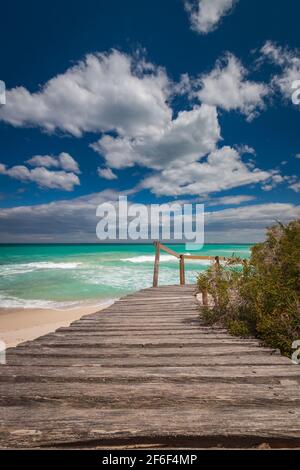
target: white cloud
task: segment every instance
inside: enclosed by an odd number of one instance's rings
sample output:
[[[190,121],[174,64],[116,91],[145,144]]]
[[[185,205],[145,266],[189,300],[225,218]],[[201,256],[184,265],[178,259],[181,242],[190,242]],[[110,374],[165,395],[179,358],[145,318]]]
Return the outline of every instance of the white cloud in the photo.
[[[97,142],[92,144],[92,148],[97,152],[105,157],[108,165],[113,168],[122,168],[131,166],[138,164],[146,167],[159,169],[164,168],[175,161],[183,166],[187,163],[195,161],[209,152],[215,149],[217,143],[220,138],[220,129],[216,109],[210,106],[203,105],[190,111],[184,111],[179,113],[178,117],[153,135],[147,135],[139,138],[119,137],[104,136]]]
[[[46,168],[55,167],[59,167],[60,165],[58,158],[57,158],[53,156],[46,155],[40,156],[41,155],[36,155],[25,162],[32,166],[44,167]]]
[[[0,163],[0,174],[5,175],[23,182],[32,182],[36,183],[39,187],[43,188],[56,189],[67,191],[72,191],[76,185],[80,185],[80,181],[78,177],[75,173],[62,171],[50,171],[46,168],[42,167],[38,167],[30,169],[23,165],[18,165],[8,168],[4,165]]]
[[[96,216],[96,209],[99,204],[107,202],[115,203],[118,199],[120,193],[111,190],[107,190],[102,192],[64,201],[58,201],[47,204],[0,209],[0,242],[97,242],[96,233],[96,226],[99,220]],[[272,204],[250,205],[216,211],[206,212],[205,223],[206,242],[253,242],[263,240],[266,227],[272,225],[278,220],[285,222],[300,217],[300,205],[273,203]]]
[[[205,161],[188,163],[183,166],[179,164],[167,167],[160,172],[152,175],[147,178],[142,182],[141,187],[149,189],[158,196],[167,195],[177,196],[182,195],[200,195],[207,194],[242,186],[272,181],[274,185],[278,175],[276,171],[264,171],[257,168],[253,168],[243,162],[238,151],[227,146],[210,153]]]
[[[248,205],[237,208],[224,209],[224,210],[206,213],[206,240],[223,243],[226,242],[232,243],[237,242],[258,242],[263,240],[265,236],[265,232],[266,228],[273,225],[278,221],[286,223],[291,220],[300,218],[300,207],[292,204],[276,203],[268,203],[270,204]]]
[[[201,88],[196,94],[201,102],[224,109],[227,111],[236,110],[247,116],[248,120],[253,119],[265,106],[264,99],[269,93],[268,87],[265,84],[248,81],[246,77],[248,73],[239,60],[235,56],[228,54],[223,61],[218,61],[213,71],[205,75],[200,78]]]
[[[246,145],[235,145],[235,149],[242,155],[246,154],[255,156],[256,155],[256,151],[253,147]]]
[[[289,188],[298,193],[300,192],[300,182],[296,182],[292,184],[289,187]]]
[[[170,82],[164,70],[142,60],[138,60],[114,50],[107,54],[90,54],[82,61],[62,74],[51,79],[38,92],[30,93],[25,87],[18,87],[7,91],[7,104],[0,109],[0,119],[15,126],[30,126],[39,127],[49,132],[59,130],[79,137],[85,132],[102,132],[114,130],[123,135],[136,136],[155,133],[169,122],[172,115],[172,111],[167,103],[170,92]]]
[[[59,168],[63,170],[68,171],[79,174],[80,170],[78,164],[71,155],[65,152],[61,152],[57,157],[53,156],[46,155],[40,156],[35,156],[30,159],[26,162],[32,166],[38,167],[53,168]]]
[[[283,183],[286,182],[290,183],[294,181],[294,178],[290,176],[284,176],[280,174],[278,170],[273,170],[272,173],[271,178],[263,184],[262,189],[267,192],[268,192],[272,190],[278,186],[278,185]]]
[[[115,180],[117,179],[117,175],[109,168],[98,168],[98,170],[97,171],[99,176],[105,179],[110,180]]]
[[[95,193],[69,200],[56,201],[51,203],[28,206],[22,206],[5,209],[0,209],[0,242],[8,241],[15,242],[81,242],[97,242],[96,233],[96,226],[99,220],[96,216],[96,210],[98,205],[102,203],[113,202],[117,202],[120,192],[106,190],[99,193]]]
[[[199,33],[206,34],[214,30],[219,24],[221,20],[225,15],[229,14],[231,10],[237,1],[238,0],[185,0],[185,6],[187,11],[189,12],[192,26],[192,29]]]
[[[32,93],[21,87],[8,91],[8,103],[0,112],[0,119],[17,126],[38,126],[49,132],[59,130],[79,137],[86,132],[97,132],[103,136],[90,146],[106,160],[106,167],[98,171],[99,176],[113,180],[116,176],[112,170],[139,165],[156,171],[141,183],[141,187],[147,188],[159,195],[201,195],[250,184],[262,183],[275,185],[274,172],[261,170],[249,161],[246,165],[241,158],[241,154],[255,152],[250,147],[244,146],[235,150],[227,147],[217,150],[221,135],[216,106],[228,110],[236,109],[245,114],[251,120],[264,105],[264,100],[267,90],[264,85],[246,80],[247,72],[234,56],[228,55],[225,65],[218,63],[213,71],[201,79],[202,88],[196,92],[201,104],[174,116],[170,103],[172,95],[190,91],[194,84],[189,77],[183,76],[179,85],[172,83],[163,69],[117,51],[105,54],[90,54],[82,61],[62,74],[49,80],[38,92]],[[77,163],[70,155],[63,153],[56,157],[47,155],[34,157],[27,162],[36,168],[30,169],[22,166],[1,170],[5,174],[23,181],[35,181],[40,187],[59,188],[70,191],[80,183],[77,175],[80,171]],[[63,171],[49,171],[50,167]]]
[[[239,195],[235,196],[225,196],[217,198],[214,198],[208,199],[208,201],[204,203],[208,206],[215,206],[219,205],[230,206],[228,205],[236,206],[245,203],[254,201],[256,198],[255,196],[245,195]]]
[[[268,59],[273,64],[281,69],[281,73],[275,75],[272,80],[272,84],[275,89],[279,89],[286,99],[291,100],[294,89],[292,87],[293,82],[300,80],[300,54],[299,50],[292,50],[280,46],[274,42],[268,40],[261,49],[262,58]]]

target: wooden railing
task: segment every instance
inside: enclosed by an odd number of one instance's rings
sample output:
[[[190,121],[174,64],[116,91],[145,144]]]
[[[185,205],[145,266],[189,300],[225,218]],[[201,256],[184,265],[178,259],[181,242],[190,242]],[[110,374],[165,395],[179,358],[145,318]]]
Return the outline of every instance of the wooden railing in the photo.
[[[179,269],[180,285],[185,285],[185,260],[205,260],[214,261],[218,266],[221,260],[226,260],[226,258],[217,256],[216,257],[208,256],[192,255],[180,254],[172,250],[158,241],[157,240],[154,244],[156,250],[155,257],[154,269],[153,282],[153,287],[158,287],[159,272],[160,256],[160,252],[163,251],[175,257],[179,260]],[[203,293],[203,304],[204,302],[204,298],[208,295],[205,293]]]

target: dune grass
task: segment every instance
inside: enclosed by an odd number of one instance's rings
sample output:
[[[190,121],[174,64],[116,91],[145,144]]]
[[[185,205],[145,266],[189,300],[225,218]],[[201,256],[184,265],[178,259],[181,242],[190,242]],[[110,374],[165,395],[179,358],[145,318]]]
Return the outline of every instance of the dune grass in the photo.
[[[200,291],[206,289],[213,299],[213,307],[203,307],[203,315],[207,324],[214,324],[218,323],[226,326],[231,334],[244,337],[253,336],[262,340],[265,345],[280,349],[282,354],[290,356],[293,341],[300,339],[300,219],[285,225],[279,223],[268,230],[266,241],[253,247],[251,258],[245,261],[233,257],[223,266],[213,266],[206,272],[198,276],[197,282]]]

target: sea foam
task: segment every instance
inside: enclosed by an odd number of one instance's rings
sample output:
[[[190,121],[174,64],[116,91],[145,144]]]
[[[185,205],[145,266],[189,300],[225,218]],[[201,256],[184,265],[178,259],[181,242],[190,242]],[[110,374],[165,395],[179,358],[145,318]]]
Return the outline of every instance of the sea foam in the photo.
[[[82,263],[76,262],[34,262],[30,263],[15,263],[3,265],[0,265],[0,275],[10,275],[28,273],[38,270],[62,269],[75,269]]]
[[[122,262],[126,262],[139,264],[146,263],[154,263],[155,257],[154,255],[142,255],[140,256],[139,256],[128,258],[121,259]],[[165,263],[163,262],[171,262],[178,263],[178,258],[175,258],[177,257],[171,255],[161,254],[160,257],[160,262]],[[210,260],[186,260],[186,263],[198,264],[199,265],[208,266],[212,263],[211,262]],[[191,253],[186,253],[187,256]]]

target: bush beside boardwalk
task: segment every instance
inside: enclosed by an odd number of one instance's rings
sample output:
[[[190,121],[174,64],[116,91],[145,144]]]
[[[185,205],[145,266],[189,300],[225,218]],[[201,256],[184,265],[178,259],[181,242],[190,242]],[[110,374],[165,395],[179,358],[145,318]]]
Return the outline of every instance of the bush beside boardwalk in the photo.
[[[292,341],[300,339],[300,219],[285,225],[279,223],[268,230],[266,241],[253,247],[250,260],[245,261],[235,258],[229,259],[225,266],[214,266],[198,277],[198,286],[201,292],[204,288],[213,299],[213,307],[204,307],[202,311],[205,321],[209,324],[221,323],[226,326],[233,335],[242,336],[254,336],[263,340],[264,344],[279,349],[284,355],[290,355],[292,351]]]

